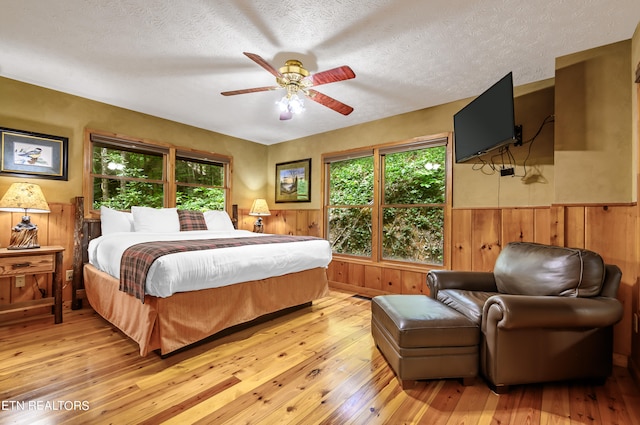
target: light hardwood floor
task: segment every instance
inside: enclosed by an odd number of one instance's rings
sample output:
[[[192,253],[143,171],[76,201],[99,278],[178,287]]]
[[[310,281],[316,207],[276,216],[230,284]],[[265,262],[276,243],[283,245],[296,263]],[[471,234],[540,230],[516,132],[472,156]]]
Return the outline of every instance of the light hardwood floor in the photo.
[[[464,387],[456,380],[424,381],[409,391],[402,391],[393,373],[373,343],[370,332],[370,301],[332,290],[331,295],[302,310],[220,339],[210,341],[164,359],[154,354],[141,358],[136,345],[88,308],[76,311],[65,309],[64,323],[54,326],[52,316],[39,317],[13,324],[0,323],[0,423],[37,424],[276,424],[621,424],[640,424],[640,392],[626,369],[618,367],[603,387],[572,383],[518,386],[505,395],[495,395],[480,378],[473,386]]]

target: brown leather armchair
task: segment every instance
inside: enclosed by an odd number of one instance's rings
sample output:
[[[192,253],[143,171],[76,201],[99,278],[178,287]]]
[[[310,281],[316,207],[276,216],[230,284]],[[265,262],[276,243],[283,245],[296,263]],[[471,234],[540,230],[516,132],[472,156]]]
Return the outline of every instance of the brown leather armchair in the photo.
[[[506,392],[510,385],[577,379],[587,379],[603,383],[612,372],[613,327],[622,317],[623,309],[616,297],[621,278],[621,271],[616,265],[606,265],[599,255],[589,250],[558,247],[531,243],[510,243],[500,252],[493,272],[431,271],[427,277],[431,297],[455,309],[476,322],[481,328],[480,371],[496,392]]]

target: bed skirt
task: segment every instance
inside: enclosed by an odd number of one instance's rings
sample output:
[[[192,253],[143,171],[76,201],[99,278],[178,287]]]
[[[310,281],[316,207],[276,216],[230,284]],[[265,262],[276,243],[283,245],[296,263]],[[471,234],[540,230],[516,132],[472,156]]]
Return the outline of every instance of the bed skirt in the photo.
[[[119,281],[87,263],[84,267],[84,285],[87,299],[94,310],[132,339],[138,343],[141,357],[157,349],[164,355],[194,343],[232,326],[248,322],[266,314],[307,303],[328,295],[328,282],[325,268],[318,268],[282,276],[197,291],[178,293],[166,298],[162,298],[146,295],[144,304],[138,299],[119,290]]]

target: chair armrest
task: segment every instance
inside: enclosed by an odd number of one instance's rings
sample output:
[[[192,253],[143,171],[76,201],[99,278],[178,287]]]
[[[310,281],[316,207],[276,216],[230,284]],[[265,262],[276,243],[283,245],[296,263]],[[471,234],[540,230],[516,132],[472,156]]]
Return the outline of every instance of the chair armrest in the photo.
[[[545,296],[511,295],[502,294],[493,296],[486,300],[483,310],[482,330],[492,327],[503,329],[544,328],[584,328],[605,327],[613,325],[621,320],[623,313],[622,305],[616,298],[601,297],[585,298]]]
[[[436,299],[438,290],[447,289],[459,289],[471,291],[498,292],[493,272],[460,271],[444,270],[430,270],[427,275],[427,282],[430,292],[430,297]]]

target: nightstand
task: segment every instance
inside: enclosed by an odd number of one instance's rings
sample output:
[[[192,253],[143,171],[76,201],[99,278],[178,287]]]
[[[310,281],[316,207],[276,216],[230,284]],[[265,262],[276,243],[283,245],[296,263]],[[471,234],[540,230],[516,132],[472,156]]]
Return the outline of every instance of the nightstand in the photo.
[[[55,324],[62,323],[62,265],[64,248],[60,246],[41,246],[43,247],[32,249],[27,249],[11,250],[4,248],[0,248],[0,277],[13,277],[23,275],[28,275],[50,273],[52,274],[52,287],[53,297],[49,297],[41,299],[15,303],[4,305],[0,305],[0,315],[12,312],[17,312],[36,308],[48,305],[53,305],[52,311],[54,315]]]

